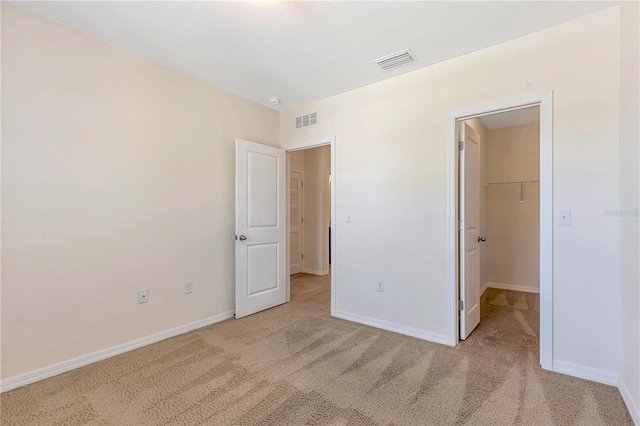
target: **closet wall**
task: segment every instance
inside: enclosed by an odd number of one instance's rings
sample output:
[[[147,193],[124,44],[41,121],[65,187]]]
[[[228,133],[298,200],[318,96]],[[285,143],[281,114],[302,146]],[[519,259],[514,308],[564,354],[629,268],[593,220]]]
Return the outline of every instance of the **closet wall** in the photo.
[[[486,233],[487,241],[484,248],[486,277],[484,282],[491,286],[516,290],[539,292],[539,275],[540,183],[512,184],[491,184],[496,183],[520,181],[539,181],[540,147],[539,143],[540,139],[539,122],[486,131],[486,181],[489,185],[484,185]]]

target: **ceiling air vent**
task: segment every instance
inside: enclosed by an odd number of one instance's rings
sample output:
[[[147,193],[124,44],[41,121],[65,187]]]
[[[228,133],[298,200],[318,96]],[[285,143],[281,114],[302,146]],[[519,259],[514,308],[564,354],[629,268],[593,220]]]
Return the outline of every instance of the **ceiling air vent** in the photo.
[[[418,60],[414,53],[409,49],[405,49],[405,50],[388,55],[371,61],[381,67],[385,71],[411,63],[418,62]]]
[[[317,112],[313,112],[315,113],[312,113],[296,117],[295,122],[295,126],[296,130],[308,127],[317,125]]]

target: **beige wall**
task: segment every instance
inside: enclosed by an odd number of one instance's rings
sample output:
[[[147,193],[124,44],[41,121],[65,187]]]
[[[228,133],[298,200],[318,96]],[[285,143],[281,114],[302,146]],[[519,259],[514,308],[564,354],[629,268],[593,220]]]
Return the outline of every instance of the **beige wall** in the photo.
[[[304,272],[323,275],[328,273],[328,241],[329,211],[328,207],[329,201],[329,184],[328,177],[330,170],[330,146],[321,147],[305,150],[305,176],[304,199]]]
[[[289,153],[290,163],[290,170],[302,173],[304,173],[305,163],[305,150],[300,150],[298,151],[294,151]]]
[[[639,121],[640,113],[640,4],[636,2],[621,2],[621,41],[620,122],[620,198],[619,209],[623,214],[620,224],[621,307],[622,333],[621,362],[621,386],[627,387],[631,403],[635,405],[636,422],[640,424],[640,326],[640,230],[638,214],[640,207],[640,125]],[[614,216],[609,220],[617,220]]]
[[[521,203],[521,187],[517,184],[482,186],[486,196],[486,233],[487,241],[484,246],[486,254],[486,281],[480,282],[529,288],[533,291],[539,291],[540,268],[540,183],[531,183],[523,186]],[[540,180],[540,123],[532,123],[487,131],[487,178],[486,183]],[[523,290],[518,287],[513,290]]]
[[[553,228],[554,360],[610,372],[618,371],[620,353],[619,222],[603,216],[603,209],[618,205],[619,165],[619,7],[614,7],[530,35],[283,112],[280,121],[281,142],[284,146],[334,135],[336,142],[336,250],[336,307],[338,313],[435,340],[446,340],[450,306],[447,302],[447,119],[449,112],[553,90],[553,138],[554,208],[572,208],[573,226]],[[296,132],[291,125],[295,116],[310,110],[319,112],[319,125]],[[375,292],[375,280],[385,279],[385,292]],[[346,213],[352,214],[353,223],[345,223]]]
[[[4,379],[179,326],[234,310],[234,138],[238,137],[272,145],[278,145],[278,113],[119,48],[2,2],[2,375]],[[149,288],[149,303],[137,305],[137,289]],[[193,294],[183,295],[183,282],[193,280]]]

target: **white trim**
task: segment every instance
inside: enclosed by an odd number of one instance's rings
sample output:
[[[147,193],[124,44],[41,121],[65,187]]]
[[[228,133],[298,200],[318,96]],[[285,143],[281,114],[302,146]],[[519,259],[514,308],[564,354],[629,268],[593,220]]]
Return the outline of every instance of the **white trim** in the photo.
[[[540,361],[543,369],[552,370],[553,350],[553,277],[552,272],[553,252],[553,154],[553,93],[549,91],[543,93],[482,106],[478,106],[448,113],[447,164],[447,253],[448,317],[448,344],[455,347],[459,340],[458,305],[459,296],[458,291],[458,231],[457,222],[458,206],[457,121],[530,106],[540,105],[540,295]]]
[[[447,345],[448,343],[447,334],[442,334],[434,333],[419,329],[387,321],[338,310],[332,315],[338,318],[393,332],[440,344]]]
[[[449,307],[448,324],[448,335],[447,344],[450,346],[456,346],[459,340],[458,312],[459,288],[458,253],[459,249],[458,232],[458,202],[457,195],[459,179],[457,171],[458,144],[457,137],[457,126],[458,114],[448,113],[447,126],[448,135],[446,151],[447,153],[447,203],[446,226],[446,250],[447,285],[448,289],[447,296],[447,306]],[[450,309],[453,305],[456,309]]]
[[[331,315],[335,317],[336,307],[336,260],[337,256],[336,251],[336,192],[337,183],[336,168],[336,155],[335,136],[328,137],[297,143],[283,148],[287,153],[307,149],[329,145],[331,148],[331,234],[331,246],[330,248],[331,254]],[[288,274],[287,279],[287,303],[290,299],[290,277]],[[287,243],[287,268],[290,268],[290,255],[288,250],[289,244]],[[290,193],[289,182],[287,182],[287,203],[289,203],[289,195]],[[287,171],[290,171],[290,160],[287,154]],[[287,208],[287,224],[289,224],[289,213]],[[287,235],[287,242],[289,237]]]
[[[536,288],[512,284],[500,283],[492,282],[488,282],[483,286],[482,294],[486,288],[492,288],[506,290],[533,293],[539,294],[540,290]]]
[[[286,211],[286,257],[286,267],[288,271],[286,281],[286,303],[290,302],[290,277],[291,275],[290,252],[290,194],[291,190],[290,185],[290,178],[288,178],[286,184],[286,202],[287,206]],[[291,168],[291,159],[289,153],[285,150],[286,162],[286,170],[287,176],[290,176]],[[304,268],[304,261],[302,264],[302,268]]]
[[[330,272],[327,270],[315,270],[311,269],[303,268],[302,272],[304,273],[322,276],[326,275]]]
[[[308,149],[329,145],[332,145],[335,141],[335,137],[331,136],[332,137],[327,137],[293,144],[286,147],[281,147],[288,152],[290,152]]]
[[[36,370],[5,379],[0,382],[0,392],[4,392],[61,374],[100,361],[146,346],[214,324],[233,317],[234,310],[176,327],[122,344],[101,350],[78,357]]]
[[[564,374],[571,376],[596,382],[613,386],[618,386],[618,374],[610,372],[561,361],[553,360],[553,372]]]
[[[489,287],[489,283],[487,282],[481,287],[480,292],[480,293],[481,298]]]
[[[618,377],[618,388],[633,421],[636,426],[640,426],[640,411],[628,389],[622,377]]]
[[[552,368],[553,358],[553,95],[551,91],[540,96],[540,296],[540,360],[542,368],[547,369]]]

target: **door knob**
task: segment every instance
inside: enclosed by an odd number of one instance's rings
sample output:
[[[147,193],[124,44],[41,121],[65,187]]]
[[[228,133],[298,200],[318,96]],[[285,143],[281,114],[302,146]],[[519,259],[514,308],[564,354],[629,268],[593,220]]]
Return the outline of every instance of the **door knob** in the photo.
[[[237,238],[241,241],[243,241],[247,240],[247,237],[245,235],[241,235]]]
[[[486,240],[486,238],[485,237],[481,237],[479,235],[477,241],[480,242],[485,242]]]

